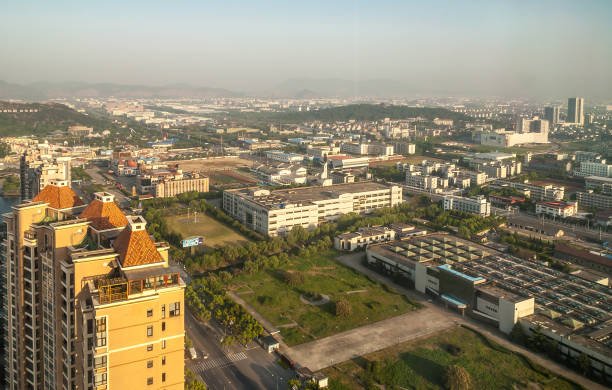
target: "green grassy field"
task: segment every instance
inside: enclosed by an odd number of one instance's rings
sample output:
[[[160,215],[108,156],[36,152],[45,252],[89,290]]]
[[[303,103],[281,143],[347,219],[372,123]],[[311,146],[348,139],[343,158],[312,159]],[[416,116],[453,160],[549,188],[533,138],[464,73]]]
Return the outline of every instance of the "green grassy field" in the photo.
[[[238,244],[245,243],[250,240],[227,226],[204,214],[198,214],[196,223],[193,222],[193,214],[189,220],[187,220],[187,215],[182,215],[166,217],[166,221],[170,229],[178,233],[182,234],[184,238],[192,236],[204,236],[204,246],[214,248],[230,244]]]
[[[340,254],[332,249],[327,252],[308,258],[291,259],[289,264],[278,269],[261,271],[251,275],[243,275],[233,279],[231,288],[263,316],[276,326],[280,326],[282,336],[288,345],[296,345],[387,318],[396,316],[418,308],[418,304],[357,272],[338,263],[333,259]],[[341,297],[345,298],[351,303],[352,313],[348,318],[340,318],[335,315],[333,302]],[[320,306],[315,306],[303,303],[299,298],[307,292],[329,295],[330,301]],[[301,272],[305,277],[304,282],[294,287],[289,286],[282,277],[282,271]]]
[[[472,380],[472,389],[500,389],[574,390],[582,388],[564,379],[556,376],[542,367],[535,371],[525,359],[515,354],[494,349],[478,334],[468,329],[457,327],[427,338],[401,344],[323,370],[330,378],[332,390],[363,390],[365,382],[384,384],[389,388],[403,388],[423,390],[444,389],[443,380],[444,367],[453,364],[461,366],[467,370]],[[369,362],[378,366],[375,373],[365,370]]]

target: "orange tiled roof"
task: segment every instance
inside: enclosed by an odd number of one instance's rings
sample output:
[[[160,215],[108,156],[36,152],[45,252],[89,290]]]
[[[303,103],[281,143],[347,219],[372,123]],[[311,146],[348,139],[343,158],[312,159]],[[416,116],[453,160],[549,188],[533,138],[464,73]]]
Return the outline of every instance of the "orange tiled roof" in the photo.
[[[91,226],[98,230],[102,230],[113,229],[127,226],[127,219],[125,215],[114,202],[103,202],[95,198],[80,215],[81,218],[86,218],[92,221]]]
[[[44,189],[39,192],[31,201],[38,201],[48,203],[50,207],[60,210],[80,206],[84,204],[83,202],[69,186],[63,186],[47,185]]]
[[[153,241],[146,230],[133,231],[128,227],[121,232],[113,243],[113,247],[117,250],[122,266],[126,267],[163,262],[163,259],[157,250]]]

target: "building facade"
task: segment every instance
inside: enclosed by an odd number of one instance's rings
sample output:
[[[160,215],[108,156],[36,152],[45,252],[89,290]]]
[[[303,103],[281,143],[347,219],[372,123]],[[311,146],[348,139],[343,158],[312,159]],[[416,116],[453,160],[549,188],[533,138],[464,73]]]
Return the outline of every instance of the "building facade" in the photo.
[[[568,99],[568,103],[567,122],[570,123],[582,125],[584,124],[584,99],[577,97],[573,97]]]
[[[155,197],[172,197],[183,193],[192,191],[201,192],[209,192],[209,178],[205,176],[201,177],[197,174],[193,174],[191,175],[186,175],[181,179],[175,179],[163,180],[154,184],[154,193]]]
[[[47,186],[31,201],[14,206],[11,212],[3,214],[8,233],[2,247],[2,275],[5,280],[3,310],[6,352],[4,358],[8,390],[48,389],[117,389],[136,388],[180,390],[184,387],[184,284],[180,278],[178,269],[168,265],[168,244],[153,242],[145,229],[146,221],[141,217],[127,217],[117,208],[112,194],[98,193],[89,205],[85,205],[66,183],[57,181]]]
[[[231,216],[249,228],[269,236],[285,235],[295,226],[301,226],[307,229],[315,228],[319,223],[329,220],[336,220],[339,216],[349,213],[367,214],[378,208],[394,206],[402,202],[402,189],[398,186],[389,186],[372,182],[357,182],[324,186],[304,187],[271,191],[259,188],[236,189],[224,191],[223,198],[223,209]]]
[[[476,214],[483,217],[489,216],[491,211],[491,203],[483,196],[467,198],[468,197],[450,196],[444,196],[443,202],[444,210],[449,210],[458,211]]]

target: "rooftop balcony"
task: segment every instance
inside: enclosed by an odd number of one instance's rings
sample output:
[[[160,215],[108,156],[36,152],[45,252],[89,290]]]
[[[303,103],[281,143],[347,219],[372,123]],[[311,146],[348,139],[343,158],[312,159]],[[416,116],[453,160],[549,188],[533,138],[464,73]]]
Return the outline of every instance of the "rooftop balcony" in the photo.
[[[178,267],[154,267],[156,268],[122,271],[121,275],[114,276],[108,275],[102,275],[93,277],[87,281],[90,285],[93,301],[93,306],[123,301],[128,299],[135,298],[167,288],[177,286],[184,286],[184,282],[181,279]]]

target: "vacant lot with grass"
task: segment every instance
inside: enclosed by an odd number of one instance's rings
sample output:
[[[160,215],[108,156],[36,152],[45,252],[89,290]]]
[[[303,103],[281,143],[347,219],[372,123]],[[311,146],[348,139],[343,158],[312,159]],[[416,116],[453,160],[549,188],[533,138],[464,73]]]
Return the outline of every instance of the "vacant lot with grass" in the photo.
[[[335,390],[363,390],[366,384],[385,384],[387,388],[430,389],[443,389],[444,368],[449,365],[459,365],[469,373],[472,381],[471,389],[560,390],[576,390],[581,388],[562,378],[557,377],[544,368],[530,366],[526,359],[519,355],[511,353],[498,345],[490,342],[471,330],[461,327],[457,327],[442,333],[423,339],[400,344],[388,349],[382,350],[324,370],[329,377]]]
[[[340,254],[333,249],[315,256],[291,259],[288,264],[274,270],[264,270],[251,275],[243,275],[233,279],[231,288],[270,322],[281,329],[281,334],[288,345],[295,345],[317,339],[417,309],[419,305],[408,298],[369,278],[336,262],[334,258]],[[339,300],[346,300],[350,306],[350,313],[344,317],[336,315],[335,304]],[[303,299],[310,296],[315,298],[310,301]],[[308,302],[318,302],[318,306]]]
[[[185,238],[192,236],[203,236],[205,247],[215,248],[229,244],[238,244],[245,243],[250,240],[227,226],[208,216],[201,213],[197,215],[197,222],[194,223],[193,213],[189,219],[186,214],[182,215],[166,217],[166,221],[170,229],[181,234]]]

